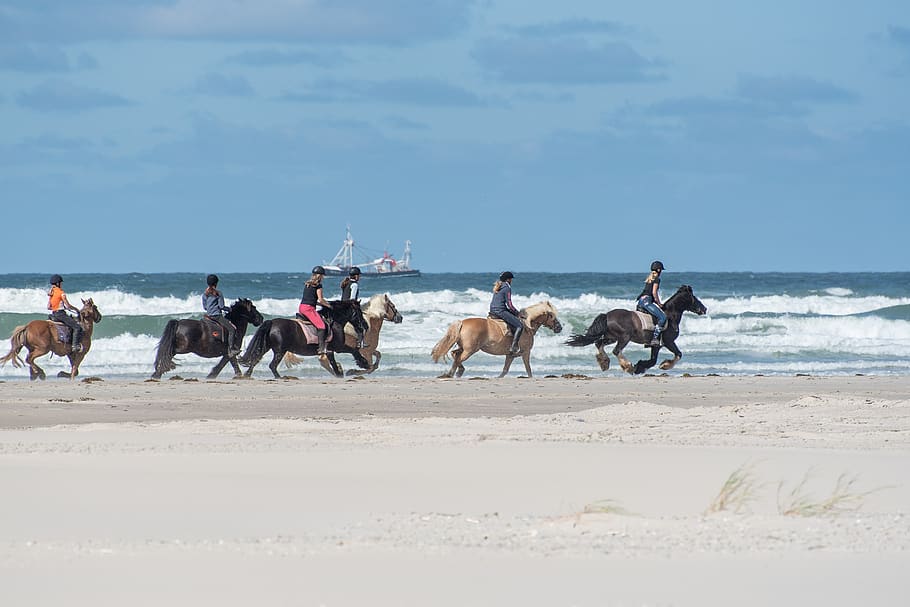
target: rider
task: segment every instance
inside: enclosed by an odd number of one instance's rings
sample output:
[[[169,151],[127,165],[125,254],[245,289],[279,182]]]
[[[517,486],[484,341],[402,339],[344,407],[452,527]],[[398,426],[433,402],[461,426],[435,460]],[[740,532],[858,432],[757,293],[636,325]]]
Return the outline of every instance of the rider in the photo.
[[[361,272],[360,268],[356,266],[351,266],[348,276],[343,279],[340,285],[341,289],[341,301],[355,300],[359,300],[359,280],[361,276]],[[358,339],[357,347],[360,348],[366,347],[362,339]],[[349,320],[349,325],[354,326]],[[357,335],[363,335],[359,331]]]
[[[59,274],[55,274],[50,277],[51,288],[48,293],[49,299],[47,307],[51,312],[49,318],[54,321],[60,322],[72,329],[72,341],[71,348],[73,353],[77,353],[82,351],[81,339],[84,331],[80,323],[65,312],[68,310],[78,313],[78,309],[70,304],[62,288],[63,279]]]
[[[325,273],[325,269],[318,265],[313,268],[311,277],[305,284],[299,308],[299,314],[309,320],[317,330],[318,340],[317,354],[324,355],[326,350],[326,342],[327,328],[323,319],[316,309],[317,305],[327,308],[331,308],[331,304],[324,299],[322,283]]]
[[[239,333],[231,321],[225,317],[224,313],[229,312],[230,308],[226,307],[223,295],[217,288],[219,280],[218,276],[214,274],[209,274],[206,279],[207,287],[202,296],[202,304],[206,317],[215,322],[223,328],[227,337],[226,342],[228,346],[228,357],[233,358],[241,352],[241,345],[238,341]]]
[[[341,300],[343,301],[359,299],[359,281],[361,274],[360,267],[354,266],[350,268],[348,276],[344,278],[340,285],[341,289]]]
[[[663,310],[659,295],[660,277],[665,265],[660,261],[654,261],[651,265],[651,271],[645,282],[642,292],[638,297],[637,303],[639,307],[645,310],[655,317],[656,321],[651,341],[645,344],[645,347],[661,346],[660,333],[666,329],[667,317]]]
[[[513,329],[513,337],[509,352],[510,356],[520,354],[518,344],[524,329],[524,325],[519,317],[520,313],[511,302],[511,284],[514,277],[512,271],[503,271],[493,287],[493,296],[490,305],[490,315],[505,321]]]

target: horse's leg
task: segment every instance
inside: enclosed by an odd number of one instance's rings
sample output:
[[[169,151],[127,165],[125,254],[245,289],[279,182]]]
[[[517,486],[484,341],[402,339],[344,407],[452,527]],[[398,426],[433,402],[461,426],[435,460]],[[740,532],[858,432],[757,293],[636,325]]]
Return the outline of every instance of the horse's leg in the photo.
[[[32,350],[30,349],[25,361],[29,364],[30,374],[30,380],[40,379],[45,381],[46,375],[43,369],[36,363],[36,359],[47,354],[49,350],[45,348]]]
[[[282,378],[278,371],[278,366],[281,361],[284,357],[287,351],[283,349],[277,349],[273,351],[274,355],[272,360],[269,365],[269,369],[272,371],[274,378],[278,379]]]
[[[677,362],[681,359],[682,355],[681,351],[680,351],[673,340],[669,342],[665,342],[664,345],[668,349],[674,354],[675,357],[666,359],[660,364],[660,369],[665,371],[673,368]]]
[[[462,377],[465,371],[464,362],[477,351],[476,349],[472,351],[467,350],[463,348],[455,351],[453,351],[453,364],[451,373],[454,373],[454,377],[458,378]]]
[[[380,363],[382,355],[380,351],[375,350],[372,357],[373,361],[374,361],[369,372],[371,373],[379,368]]]
[[[622,353],[623,348],[629,343],[629,339],[623,339],[618,341],[612,352],[617,358],[624,372],[632,374],[634,370],[634,366]]]
[[[506,355],[504,365],[502,371],[497,378],[503,378],[508,372],[513,361],[515,357],[510,355]]]
[[[651,357],[646,360],[639,360],[635,365],[634,370],[634,374],[640,374],[644,372],[655,365],[657,361],[659,351],[662,346],[653,346],[650,348],[651,352]]]
[[[326,368],[336,377],[344,377],[344,372],[342,366],[337,361],[335,357],[335,353],[331,351],[326,353],[326,358],[328,359],[330,367]],[[320,361],[322,361],[322,357],[320,357]]]
[[[609,355],[605,353],[603,348],[604,344],[604,339],[599,339],[595,342],[595,346],[597,350],[596,359],[602,371],[609,371],[610,363]]]
[[[230,359],[225,355],[224,355],[207,376],[207,379],[215,379],[220,373],[222,369],[226,366]],[[235,361],[233,363],[236,367],[236,363]]]
[[[242,379],[243,375],[242,371],[235,357],[229,361],[234,371],[234,375],[233,379]]]
[[[70,353],[67,355],[71,365],[71,369],[69,373],[62,371],[58,373],[58,377],[67,377],[72,380],[76,378],[78,374],[79,365],[84,355]]]

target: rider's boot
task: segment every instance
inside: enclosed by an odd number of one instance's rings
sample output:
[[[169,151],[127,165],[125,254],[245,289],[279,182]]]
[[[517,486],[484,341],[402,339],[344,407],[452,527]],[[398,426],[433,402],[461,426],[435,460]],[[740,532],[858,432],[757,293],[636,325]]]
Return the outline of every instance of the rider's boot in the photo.
[[[83,331],[81,327],[73,329],[72,342],[71,349],[73,353],[78,353],[82,351],[83,347],[81,341],[83,335]]]
[[[644,346],[646,347],[652,347],[661,345],[660,334],[661,334],[661,330],[659,327],[654,329],[652,337],[649,343]]]
[[[323,328],[324,329],[317,329],[318,344],[317,351],[317,355],[324,355],[326,352],[326,343],[327,329]]]
[[[523,324],[516,329],[515,328],[512,343],[509,350],[509,354],[514,356],[520,354],[519,341],[522,335],[524,328]]]

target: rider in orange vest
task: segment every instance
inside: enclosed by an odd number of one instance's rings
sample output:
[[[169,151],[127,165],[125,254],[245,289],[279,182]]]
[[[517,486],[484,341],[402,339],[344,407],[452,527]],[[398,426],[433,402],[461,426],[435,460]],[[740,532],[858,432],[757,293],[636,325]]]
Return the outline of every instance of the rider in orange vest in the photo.
[[[52,313],[48,316],[51,320],[63,323],[72,329],[72,342],[71,347],[74,354],[82,351],[82,346],[81,341],[83,333],[83,328],[73,317],[66,313],[66,309],[78,313],[78,309],[70,304],[62,287],[63,278],[59,274],[54,274],[50,279],[51,288],[48,294],[49,298],[47,307]]]

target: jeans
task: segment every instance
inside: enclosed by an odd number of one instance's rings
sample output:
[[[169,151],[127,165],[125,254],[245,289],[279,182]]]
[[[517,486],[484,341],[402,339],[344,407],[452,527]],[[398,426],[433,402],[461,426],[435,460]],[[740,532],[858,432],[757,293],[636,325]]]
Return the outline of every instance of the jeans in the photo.
[[[666,315],[663,311],[653,300],[652,296],[644,295],[638,301],[638,305],[645,309],[657,319],[657,328],[662,332],[666,327],[667,319]]]
[[[491,311],[491,315],[499,318],[505,321],[513,330],[513,331],[517,329],[522,326],[522,321],[516,316],[509,311],[505,310],[501,311]]]

